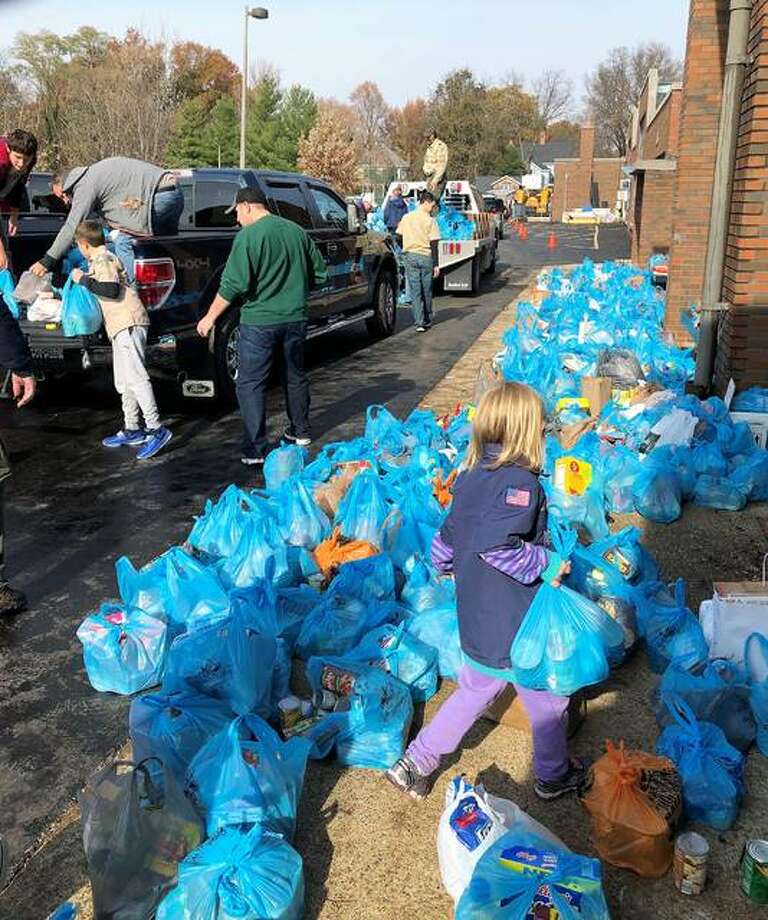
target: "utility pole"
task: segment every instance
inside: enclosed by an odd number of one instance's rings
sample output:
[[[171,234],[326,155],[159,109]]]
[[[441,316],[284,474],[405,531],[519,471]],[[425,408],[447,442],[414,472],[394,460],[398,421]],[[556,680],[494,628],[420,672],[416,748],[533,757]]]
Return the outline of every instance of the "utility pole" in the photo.
[[[245,154],[247,110],[248,68],[248,33],[249,19],[267,19],[269,14],[267,9],[260,7],[251,8],[246,5],[244,9],[243,50],[243,65],[241,85],[241,112],[239,165],[241,169],[245,169]]]

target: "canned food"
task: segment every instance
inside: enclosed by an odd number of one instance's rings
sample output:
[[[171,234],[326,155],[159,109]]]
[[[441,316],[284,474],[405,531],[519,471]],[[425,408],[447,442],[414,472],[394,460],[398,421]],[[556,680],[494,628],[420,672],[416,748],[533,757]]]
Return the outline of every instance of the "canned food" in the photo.
[[[702,893],[706,884],[707,864],[709,856],[709,844],[703,836],[694,832],[688,832],[679,835],[675,842],[673,866],[673,877],[676,888],[682,893],[688,895],[697,895]]]
[[[333,711],[337,713],[342,712],[346,712],[350,710],[351,706],[349,698],[345,697],[340,697],[337,701],[333,709]]]
[[[301,714],[302,718],[307,718],[313,715],[314,711],[314,707],[311,700],[307,700],[301,699]]]
[[[768,841],[762,840],[751,840],[746,843],[741,861],[741,887],[744,894],[754,903],[764,905],[768,904]]]
[[[332,710],[339,698],[336,694],[327,689],[321,688],[314,693],[312,701],[316,709],[328,710]]]
[[[356,674],[331,665],[326,665],[321,672],[321,687],[339,696],[350,696],[354,690],[356,679]]]
[[[297,723],[301,718],[301,703],[300,699],[294,696],[289,696],[280,700],[278,704],[278,710],[281,729],[285,732]]]

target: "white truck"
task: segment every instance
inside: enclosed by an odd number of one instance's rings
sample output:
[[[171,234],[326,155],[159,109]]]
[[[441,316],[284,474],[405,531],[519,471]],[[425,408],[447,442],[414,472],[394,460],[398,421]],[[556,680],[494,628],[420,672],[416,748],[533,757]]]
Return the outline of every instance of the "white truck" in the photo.
[[[472,235],[458,240],[441,240],[438,246],[438,262],[444,291],[448,293],[478,293],[482,273],[494,273],[496,266],[497,240],[492,213],[487,210],[482,194],[467,180],[447,181],[441,203],[452,207],[473,222],[474,228]],[[419,193],[426,188],[426,181],[402,182],[392,182],[381,206],[385,207],[393,189],[399,185],[406,201],[417,201]]]

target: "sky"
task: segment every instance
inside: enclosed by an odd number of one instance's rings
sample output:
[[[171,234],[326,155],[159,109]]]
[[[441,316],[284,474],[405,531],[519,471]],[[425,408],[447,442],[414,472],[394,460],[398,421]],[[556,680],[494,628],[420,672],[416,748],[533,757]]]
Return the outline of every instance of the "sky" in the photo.
[[[266,61],[277,67],[285,84],[302,83],[319,95],[345,99],[356,85],[369,79],[377,83],[390,105],[401,105],[411,98],[428,95],[446,72],[465,65],[489,83],[514,71],[530,81],[545,69],[566,70],[581,98],[585,76],[613,47],[663,39],[679,57],[683,57],[689,0],[644,0],[639,6],[624,0],[393,0],[263,0],[271,15],[267,21],[250,20],[250,62]],[[56,0],[0,0],[0,49],[9,47],[17,31],[36,31],[46,28],[64,35],[86,24],[118,36],[131,26],[175,40],[190,40],[220,48],[240,66],[242,58],[243,4],[234,0]]]

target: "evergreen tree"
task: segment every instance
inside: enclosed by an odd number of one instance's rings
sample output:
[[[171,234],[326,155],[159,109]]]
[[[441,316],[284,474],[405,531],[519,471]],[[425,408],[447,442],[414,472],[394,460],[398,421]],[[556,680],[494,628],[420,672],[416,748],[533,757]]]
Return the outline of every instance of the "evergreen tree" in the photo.
[[[254,168],[275,168],[276,150],[279,135],[278,114],[282,98],[278,76],[270,71],[261,76],[249,95],[246,134],[246,164]]]
[[[175,117],[172,131],[165,152],[165,160],[169,166],[182,167],[193,167],[209,165],[215,165],[216,161],[210,163],[210,145],[205,136],[209,120],[209,108],[203,97],[197,97],[182,104]]]
[[[239,124],[234,102],[231,96],[225,95],[220,98],[212,108],[203,133],[203,140],[206,158],[210,165],[226,167],[237,166],[239,159]]]

